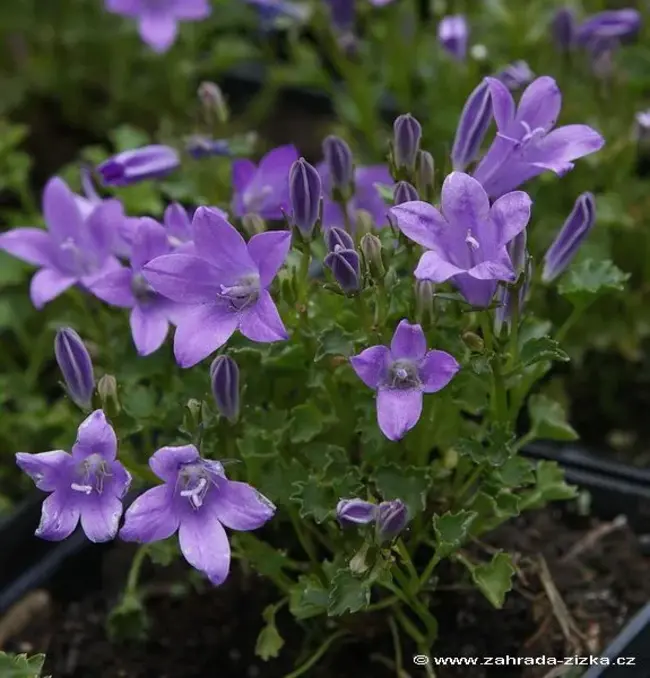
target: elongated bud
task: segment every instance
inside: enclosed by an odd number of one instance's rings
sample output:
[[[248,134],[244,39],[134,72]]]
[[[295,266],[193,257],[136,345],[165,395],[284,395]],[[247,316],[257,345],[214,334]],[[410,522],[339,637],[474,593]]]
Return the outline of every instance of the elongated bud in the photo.
[[[289,189],[293,223],[304,236],[310,236],[319,219],[322,190],[321,178],[317,170],[302,157],[292,165],[289,174]]]
[[[248,213],[242,219],[242,227],[249,237],[266,231],[266,223],[262,217],[254,213]]]
[[[416,179],[416,186],[421,199],[431,202],[433,198],[434,190],[434,179],[435,169],[433,157],[428,151],[422,151],[418,152]]]
[[[99,380],[97,384],[97,392],[99,396],[101,404],[101,408],[109,418],[117,416],[121,410],[118,394],[118,388],[116,379],[113,375],[105,374]]]
[[[579,196],[572,210],[559,233],[544,257],[544,267],[541,279],[548,283],[558,277],[568,266],[574,257],[583,241],[594,224],[596,215],[595,197],[587,191]]]
[[[323,142],[323,151],[324,157],[328,170],[333,192],[337,192],[347,199],[353,192],[354,174],[354,167],[352,151],[347,143],[342,139],[336,136],[330,135]]]
[[[239,369],[236,362],[229,356],[225,355],[218,355],[211,364],[210,370],[211,390],[219,412],[233,423],[239,416],[240,400]]]
[[[410,174],[415,170],[417,154],[419,150],[422,133],[422,128],[419,122],[410,114],[405,114],[398,117],[394,122],[393,151],[393,159],[395,167],[399,170],[403,170]]]
[[[342,525],[352,525],[367,524],[374,521],[377,514],[378,508],[375,504],[356,498],[350,499],[341,499],[338,503],[336,509],[336,514],[338,519]]]
[[[393,539],[399,535],[404,529],[408,522],[408,510],[405,504],[400,500],[383,501],[378,508],[376,523],[377,531],[377,538],[380,543],[387,540]]]
[[[419,324],[434,320],[434,283],[429,280],[415,280],[416,315]]]
[[[565,52],[570,50],[574,44],[576,32],[576,20],[574,11],[570,8],[566,7],[560,7],[554,14],[551,20],[550,29],[553,40],[558,50]]]
[[[63,376],[69,397],[82,409],[87,410],[91,407],[95,382],[92,361],[90,355],[79,334],[71,328],[62,328],[56,332],[54,345],[55,357]]]
[[[106,160],[96,168],[105,186],[124,186],[144,180],[164,177],[175,170],[180,166],[180,156],[174,148],[162,145],[150,145],[122,152]]]
[[[400,181],[395,185],[393,202],[395,206],[408,202],[420,200],[419,195],[415,187],[411,184],[405,181]]]
[[[205,81],[201,83],[198,89],[198,97],[208,117],[215,116],[220,123],[225,124],[229,118],[229,111],[221,88],[214,82]]]
[[[382,256],[382,242],[376,235],[368,233],[361,238],[360,244],[360,248],[371,276],[374,280],[378,281],[383,279],[385,275],[385,268]]]
[[[466,57],[469,33],[469,30],[466,18],[462,15],[445,16],[440,22],[438,28],[438,40],[440,45],[454,60],[463,61]]]
[[[451,157],[454,170],[463,171],[472,162],[476,159],[492,119],[492,106],[490,92],[487,81],[483,80],[473,91],[468,98],[461,113],[452,150]]]
[[[337,246],[344,249],[354,249],[355,246],[354,241],[350,235],[344,229],[337,227],[331,227],[325,234],[325,239],[328,251],[333,252]]]
[[[375,222],[372,215],[367,210],[361,209],[357,209],[355,215],[355,229],[354,233],[357,240],[361,238],[364,235],[373,231],[375,226]]]
[[[472,351],[478,353],[482,353],[485,347],[483,339],[478,335],[470,331],[462,333],[461,337],[466,346]]]
[[[361,278],[360,273],[360,260],[359,255],[354,249],[345,249],[337,244],[334,249],[325,258],[324,263],[332,272],[335,279],[343,291],[347,293],[352,293],[358,291],[360,287]]]

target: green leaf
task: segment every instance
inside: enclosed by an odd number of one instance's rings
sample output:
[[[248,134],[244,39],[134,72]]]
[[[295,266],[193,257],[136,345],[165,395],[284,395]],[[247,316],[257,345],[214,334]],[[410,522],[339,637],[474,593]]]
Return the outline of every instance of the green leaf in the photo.
[[[263,619],[266,623],[258,636],[255,649],[255,655],[259,657],[264,661],[277,657],[279,654],[284,642],[277,629],[275,621],[275,616],[277,609],[277,605],[271,605],[266,607],[262,614]]]
[[[394,199],[394,188],[388,185],[387,185],[377,183],[373,185],[380,195],[383,201],[389,205],[393,205]]]
[[[156,403],[153,390],[143,386],[137,386],[123,393],[122,400],[122,404],[126,412],[136,420],[146,419],[152,417],[156,411]]]
[[[290,499],[300,504],[300,509],[299,513],[302,518],[313,518],[315,522],[322,523],[328,518],[333,515],[337,499],[335,498],[331,488],[323,483],[320,478],[311,476],[308,480],[294,483],[295,492],[291,495]]]
[[[531,433],[535,439],[542,439],[564,441],[569,441],[577,439],[578,435],[568,422],[566,418],[566,414],[561,404],[552,400],[544,395],[537,394],[530,397],[528,406],[531,423]]]
[[[496,481],[505,487],[512,488],[516,488],[533,483],[535,479],[534,468],[534,462],[521,456],[515,456],[507,460],[504,465],[493,471],[492,476]]]
[[[271,546],[250,533],[246,532],[239,532],[231,537],[238,550],[244,555],[246,560],[251,566],[255,570],[262,575],[275,580],[284,576],[285,569],[291,569],[295,568],[295,563],[282,551]]]
[[[108,634],[111,640],[119,642],[126,642],[136,640],[144,641],[147,637],[150,625],[149,619],[146,610],[138,596],[134,595],[125,595],[122,599],[111,611],[108,617],[107,624]]]
[[[25,654],[14,655],[10,653],[0,652],[0,675],[3,678],[40,678],[46,658],[44,654],[40,654],[29,657]]]
[[[589,259],[580,263],[569,270],[558,285],[558,292],[568,298],[574,306],[579,306],[592,301],[596,297],[611,291],[620,291],[624,289],[624,284],[629,278],[631,274],[622,272],[610,260],[598,261]]]
[[[378,468],[373,479],[383,499],[387,500],[400,499],[405,502],[409,510],[410,519],[419,512],[424,510],[426,505],[426,499],[430,484],[429,468],[401,467],[394,463]]]
[[[472,535],[477,537],[520,513],[520,501],[519,497],[513,494],[509,490],[501,489],[494,495],[489,494],[485,491],[478,492],[467,506],[468,510],[472,511],[478,514],[470,527]]]
[[[543,337],[539,338],[534,338],[525,343],[520,354],[520,359],[523,366],[529,366],[541,362],[549,362],[554,361],[565,362],[569,361],[569,356],[560,347],[559,343],[549,337]]]
[[[307,619],[312,617],[326,614],[329,603],[329,594],[327,590],[315,575],[309,575],[300,577],[297,584],[292,587],[289,592],[289,607],[290,611],[295,618],[299,620]]]
[[[177,542],[175,538],[170,538],[161,541],[150,543],[147,547],[147,555],[154,564],[164,567],[169,566],[179,554],[179,550]]]
[[[476,464],[488,464],[494,467],[500,467],[515,454],[512,447],[515,437],[508,427],[500,425],[494,425],[482,442],[475,439],[463,439],[458,441],[456,448],[459,453],[467,456]]]
[[[324,413],[319,410],[318,407],[311,402],[307,402],[294,408],[292,412],[293,416],[290,425],[290,438],[293,443],[306,443],[313,439],[322,432],[327,422],[327,418]]]
[[[313,360],[317,362],[328,356],[341,356],[348,357],[352,355],[354,351],[354,341],[352,336],[346,333],[339,327],[335,327],[325,331],[319,336],[316,353]]]
[[[512,587],[512,577],[515,573],[515,569],[508,554],[500,552],[494,555],[490,563],[480,565],[476,566],[464,561],[470,572],[474,582],[489,601],[496,608],[501,608],[505,601],[505,597]]]
[[[577,496],[577,488],[566,483],[563,470],[557,462],[549,461],[541,461],[537,463],[536,472],[536,486],[522,495],[522,509],[531,509],[540,508],[552,501],[560,501],[572,499]]]
[[[434,516],[433,523],[437,546],[436,555],[441,558],[445,557],[459,549],[469,536],[471,527],[478,514],[471,511],[462,510],[456,513],[448,512],[440,516]]]
[[[370,586],[367,580],[360,579],[354,576],[348,568],[339,570],[332,580],[329,595],[328,616],[340,616],[348,612],[353,613],[363,609],[369,605],[370,599]]]

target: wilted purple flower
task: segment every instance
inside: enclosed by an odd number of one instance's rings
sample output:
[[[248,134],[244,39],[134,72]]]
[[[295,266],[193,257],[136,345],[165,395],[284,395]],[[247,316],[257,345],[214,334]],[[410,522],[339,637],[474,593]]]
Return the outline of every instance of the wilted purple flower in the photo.
[[[108,186],[124,186],[144,180],[164,177],[176,169],[180,164],[180,159],[176,150],[168,146],[160,145],[149,145],[143,147],[122,152],[101,163],[97,168],[104,184]]]
[[[560,7],[554,14],[552,18],[550,28],[553,39],[558,49],[562,51],[568,51],[573,47],[576,34],[576,20],[575,13],[572,8],[566,7]]]
[[[476,159],[485,136],[492,120],[492,109],[489,86],[484,79],[473,91],[469,96],[462,110],[457,128],[451,155],[452,162],[454,170],[464,171],[467,166]]]
[[[587,192],[580,195],[576,201],[572,210],[560,231],[544,257],[544,267],[541,279],[546,282],[550,282],[559,276],[568,266],[576,254],[581,244],[593,226],[596,218],[594,194]]]
[[[448,384],[459,369],[459,364],[449,353],[437,350],[427,351],[426,339],[421,326],[402,319],[395,331],[390,348],[380,345],[371,347],[350,358],[351,364],[357,375],[367,386],[377,391],[377,411],[379,427],[387,438],[393,441],[401,439],[419,420],[422,410],[423,393],[436,393]]]
[[[495,75],[495,78],[501,81],[510,91],[516,91],[528,85],[534,80],[535,76],[527,63],[521,60],[514,62]]]
[[[239,531],[250,531],[260,527],[274,516],[276,508],[272,503],[247,483],[228,480],[222,464],[217,461],[202,459],[194,445],[176,447],[164,447],[156,451],[149,460],[150,469],[165,483],[147,491],[135,500],[125,513],[125,522],[119,534],[120,538],[128,542],[150,543],[169,538],[178,530],[180,548],[188,563],[207,576],[213,584],[219,585],[227,578],[231,560],[230,547],[224,527]]]
[[[438,39],[440,44],[446,52],[455,59],[461,62],[466,58],[469,33],[469,28],[465,16],[461,15],[445,16],[441,20],[438,27]]]
[[[400,181],[395,185],[393,193],[393,204],[397,205],[412,201],[419,200],[419,196],[416,188],[406,181]]]
[[[337,191],[346,196],[351,192],[354,180],[354,165],[352,152],[348,144],[342,139],[334,135],[330,135],[324,139],[322,146],[325,164],[330,182],[330,191]]]
[[[113,239],[107,214],[113,214],[122,207],[116,201],[108,200],[83,213],[78,198],[61,178],[55,177],[46,184],[43,197],[43,209],[47,230],[36,228],[18,228],[0,235],[0,249],[41,269],[33,276],[30,288],[30,297],[37,310],[72,286],[79,283],[87,287],[97,278],[116,268],[119,264],[110,252]]]
[[[411,172],[415,170],[416,159],[419,148],[422,135],[422,128],[418,120],[414,118],[411,114],[400,115],[394,122],[393,129],[393,159],[397,169],[404,169]]]
[[[68,394],[73,401],[82,409],[90,409],[95,383],[92,361],[87,349],[78,333],[71,328],[62,328],[56,332],[54,345],[55,357],[64,378]]]
[[[212,394],[218,409],[220,413],[228,419],[232,421],[237,419],[239,412],[240,389],[239,388],[239,369],[237,364],[231,356],[224,355],[220,355],[215,358],[210,367],[210,378]]]
[[[139,36],[155,51],[161,53],[169,49],[176,39],[179,21],[201,21],[210,15],[211,11],[209,0],[135,0],[104,0],[107,11],[138,19]]]
[[[446,178],[442,188],[441,212],[430,204],[418,201],[393,207],[390,212],[396,220],[398,228],[410,239],[427,248],[415,271],[415,277],[439,283],[451,280],[470,304],[482,307],[488,306],[497,287],[497,281],[514,281],[515,273],[506,249],[507,244],[526,227],[530,217],[531,201],[526,193],[519,191],[508,193],[496,201],[491,208],[486,192],[478,182],[467,174],[453,172]]]
[[[122,499],[130,486],[131,476],[117,458],[117,440],[114,431],[101,410],[96,410],[82,422],[78,429],[77,438],[71,453],[57,450],[36,454],[16,453],[16,464],[33,479],[38,489],[51,493],[43,502],[41,520],[35,534],[45,540],[58,541],[66,538],[75,530],[80,519],[82,528],[89,539],[94,542],[106,542],[115,537],[122,512]]]
[[[582,45],[587,45],[596,39],[606,39],[623,40],[631,38],[637,34],[641,25],[641,15],[636,9],[623,9],[619,10],[607,10],[594,15],[580,24],[576,34],[577,41]]]
[[[203,135],[193,135],[186,140],[185,149],[191,157],[197,160],[213,156],[231,156],[230,142],[225,139],[216,139]]]
[[[376,518],[378,506],[370,502],[355,498],[349,499],[341,499],[338,503],[336,509],[336,514],[339,521],[344,525],[352,525],[367,524],[373,522]]]
[[[272,220],[281,219],[289,207],[289,174],[291,166],[298,158],[298,151],[292,144],[276,148],[265,155],[257,166],[251,161],[247,159],[241,159],[233,162],[233,185],[235,192],[233,203],[233,210],[236,216],[241,217],[248,213],[258,213],[262,218]]]
[[[574,168],[574,160],[599,150],[604,144],[604,137],[587,125],[567,125],[553,130],[561,107],[561,91],[552,77],[544,76],[537,79],[525,89],[517,108],[511,94],[503,83],[494,78],[487,78],[491,94],[493,112],[498,128],[498,135],[475,171],[474,176],[483,186],[489,195],[494,198],[501,196],[547,170],[562,175]]]
[[[349,293],[358,291],[360,286],[360,258],[358,253],[353,249],[345,249],[337,244],[334,248],[325,258],[324,263],[332,272],[335,279],[340,286],[342,290]]]
[[[354,249],[355,247],[354,241],[350,235],[345,230],[338,227],[333,227],[325,233],[325,239],[328,249],[328,251],[333,252],[337,246],[343,249]]]
[[[144,277],[156,291],[178,303],[194,306],[179,316],[174,341],[175,358],[181,367],[192,367],[222,346],[237,329],[250,340],[258,342],[272,342],[287,339],[287,333],[271,296],[267,289],[286,258],[291,244],[291,233],[287,231],[270,231],[254,235],[247,244],[237,230],[215,211],[204,207],[198,207],[192,222],[196,255],[180,253],[161,256],[148,263],[143,270]]]
[[[289,187],[292,222],[300,231],[303,235],[307,236],[311,234],[319,219],[322,199],[322,185],[320,176],[317,170],[302,157],[292,165],[289,176]]]
[[[376,521],[377,531],[377,537],[379,542],[393,539],[403,531],[407,524],[409,519],[408,507],[399,499],[381,502],[378,508]]]

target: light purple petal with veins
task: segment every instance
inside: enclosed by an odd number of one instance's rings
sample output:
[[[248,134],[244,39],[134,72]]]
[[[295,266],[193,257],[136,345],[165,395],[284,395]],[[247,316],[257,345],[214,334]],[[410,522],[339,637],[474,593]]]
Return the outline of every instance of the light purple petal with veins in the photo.
[[[270,231],[254,235],[248,243],[248,252],[252,260],[259,270],[261,287],[268,287],[287,258],[291,245],[291,231]]]
[[[379,427],[386,437],[393,442],[399,440],[416,425],[421,415],[423,399],[422,392],[416,389],[407,389],[403,390],[397,389],[379,388],[377,395],[377,414]]]
[[[416,361],[422,359],[426,353],[426,339],[421,326],[417,324],[410,324],[407,320],[402,320],[398,325],[393,336],[391,343],[391,355],[393,360],[401,358],[407,358]]]
[[[179,541],[181,550],[188,563],[205,574],[213,584],[220,585],[228,576],[230,565],[230,547],[226,533],[219,520],[213,504],[207,502],[202,508],[206,511],[211,510],[213,514],[213,519],[199,511],[193,512],[189,509],[181,518],[179,533]]]
[[[240,531],[246,531],[259,528],[271,519],[275,513],[275,506],[247,483],[224,480],[218,483],[217,492],[213,501],[213,510],[218,520],[228,528]]]
[[[261,342],[274,342],[288,339],[288,334],[276,307],[275,303],[267,290],[261,289],[258,301],[242,312],[239,322],[239,329],[242,334],[252,341]]]
[[[385,346],[374,346],[364,350],[359,354],[350,358],[350,363],[358,377],[370,388],[375,389],[382,383],[385,378],[390,360],[390,350]]]
[[[213,302],[220,291],[222,279],[219,270],[204,258],[178,253],[174,253],[156,258],[144,266],[142,270],[143,276],[155,291],[176,302],[184,304],[197,304]]]
[[[33,276],[30,285],[30,297],[33,304],[36,309],[42,309],[45,304],[57,297],[76,283],[78,279],[62,274],[55,270],[43,268]]]
[[[166,539],[173,535],[178,528],[180,523],[178,515],[173,509],[173,497],[174,489],[173,485],[166,484],[155,487],[145,492],[136,499],[127,510],[124,517],[124,524],[118,536],[125,541],[143,543],[149,543]]]
[[[174,338],[174,352],[176,360],[181,367],[191,367],[207,357],[217,349],[224,345],[237,328],[239,320],[238,314],[231,311],[228,307],[215,304],[205,304],[192,309],[183,315],[177,327]]]
[[[182,465],[196,463],[200,458],[199,452],[194,445],[185,445],[183,446],[169,446],[158,449],[149,459],[149,465],[153,472],[163,481],[172,483],[176,481],[179,469]]]
[[[443,351],[437,350],[432,350],[427,353],[424,359],[419,366],[419,375],[422,382],[424,393],[434,393],[440,390],[446,386],[460,369],[460,365],[453,356]]]

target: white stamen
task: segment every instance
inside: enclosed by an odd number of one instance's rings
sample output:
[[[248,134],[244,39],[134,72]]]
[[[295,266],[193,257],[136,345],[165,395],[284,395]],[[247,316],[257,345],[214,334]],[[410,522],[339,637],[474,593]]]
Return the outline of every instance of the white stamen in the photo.
[[[468,229],[465,241],[473,250],[477,250],[480,246],[478,241],[473,237],[470,229]]]
[[[72,483],[71,488],[73,491],[82,492],[88,495],[93,491],[93,487],[89,485],[81,485],[76,483]]]
[[[203,501],[201,494],[207,485],[207,480],[204,478],[200,478],[196,486],[192,489],[184,490],[180,492],[180,496],[189,498],[191,503],[193,504],[195,508],[201,508]]]

